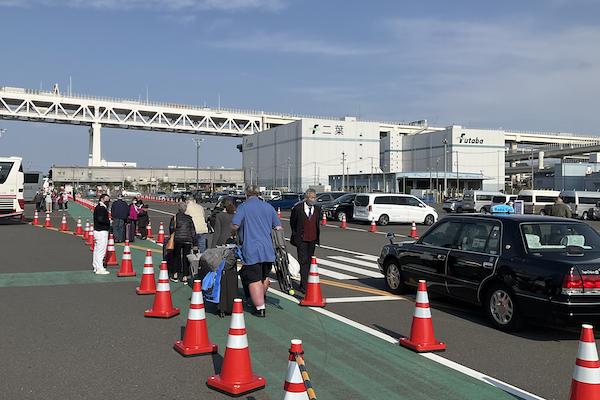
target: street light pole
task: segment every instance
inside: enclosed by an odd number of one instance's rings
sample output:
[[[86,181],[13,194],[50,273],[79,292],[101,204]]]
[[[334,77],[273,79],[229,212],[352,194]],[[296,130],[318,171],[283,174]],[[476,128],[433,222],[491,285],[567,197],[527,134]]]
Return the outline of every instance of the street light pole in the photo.
[[[531,190],[534,190],[534,170],[533,159],[534,161],[533,154],[533,148],[531,148]]]
[[[196,190],[199,190],[199,154],[200,144],[205,140],[202,138],[193,138],[194,143],[195,141],[196,147]]]
[[[444,146],[444,196],[448,195],[447,194],[447,146],[448,142],[446,138],[445,137],[442,141],[442,142]]]
[[[290,187],[291,181],[291,159],[289,156],[287,159],[288,168],[288,172],[287,185],[288,191],[291,191],[291,185]]]
[[[345,162],[346,158],[345,156],[345,152],[342,152],[342,186],[341,190],[344,191],[345,189]]]

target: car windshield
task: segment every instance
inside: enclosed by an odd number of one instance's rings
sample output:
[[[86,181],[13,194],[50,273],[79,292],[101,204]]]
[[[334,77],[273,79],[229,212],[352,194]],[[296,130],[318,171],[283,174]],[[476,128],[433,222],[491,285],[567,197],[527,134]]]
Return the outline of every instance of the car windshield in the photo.
[[[502,204],[506,202],[506,197],[504,196],[494,196],[492,199],[492,203],[498,204]]]
[[[554,222],[542,222],[540,223],[525,223],[521,225],[521,229],[526,247],[529,251],[535,253],[562,252],[566,250],[567,246],[574,246],[585,252],[600,250],[600,235],[588,225],[584,223]]]
[[[356,195],[354,194],[345,194],[338,198],[333,202],[338,203],[343,203],[352,201]]]
[[[357,195],[354,202],[356,206],[365,207],[369,204],[369,196],[365,195]]]

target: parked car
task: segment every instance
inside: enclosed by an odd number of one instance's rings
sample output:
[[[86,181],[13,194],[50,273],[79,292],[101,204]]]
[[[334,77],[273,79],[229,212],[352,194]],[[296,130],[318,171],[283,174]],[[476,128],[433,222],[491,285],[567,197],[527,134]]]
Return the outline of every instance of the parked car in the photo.
[[[218,213],[224,210],[224,202],[226,198],[230,198],[234,203],[236,207],[237,207],[246,200],[246,195],[222,195],[219,199],[215,205],[210,212],[207,218],[207,222],[210,230],[213,231],[214,227],[215,220]]]
[[[561,325],[567,323],[596,322],[600,317],[600,235],[585,222],[535,215],[482,215],[453,215],[445,217],[433,226],[418,241],[397,243],[390,236],[390,244],[385,245],[378,260],[379,269],[384,274],[387,289],[397,294],[417,285],[419,279],[426,279],[430,291],[482,306],[492,324],[500,330],[518,330],[524,322],[536,319]]]
[[[463,211],[468,212],[485,212],[484,206],[490,206],[494,196],[501,196],[504,194],[500,192],[489,192],[477,190],[466,190],[463,197],[462,206]]]
[[[555,202],[560,193],[559,191],[545,190],[521,190],[518,195],[517,200],[523,200],[524,204],[524,210],[525,214],[535,214],[546,215],[546,206],[552,206]]]
[[[276,210],[279,208],[282,210],[287,210],[291,209],[294,205],[303,200],[303,194],[293,193],[284,193],[272,200],[267,200],[267,202],[273,206]]]
[[[600,200],[600,192],[584,191],[575,191],[568,190],[564,191],[561,191],[560,194],[564,201],[571,209],[574,217],[586,220],[590,219],[589,209],[594,207]]]
[[[141,193],[139,191],[129,190],[123,190],[122,189],[121,194],[123,197],[141,197]]]
[[[496,195],[498,196],[493,196],[492,199],[491,204],[482,206],[482,212],[485,213],[490,213],[493,207],[497,205],[502,205],[510,203],[508,202],[513,202],[517,199],[518,195]]]
[[[321,204],[322,210],[326,214],[326,218],[341,221],[345,216],[347,221],[353,218],[354,205],[354,201],[357,194],[351,193],[347,193],[330,202],[324,203]]]
[[[457,198],[449,198],[445,200],[444,200],[442,209],[448,213],[452,213],[454,212],[459,213],[463,212],[462,204],[462,200]]]
[[[162,191],[157,191],[155,195],[156,195],[159,200],[165,201],[167,200],[167,196],[166,192]]]
[[[320,192],[322,193],[317,193],[317,197],[316,202],[320,205],[323,203],[331,202],[345,194],[349,193],[347,192]]]
[[[428,225],[432,225],[438,219],[438,215],[435,209],[427,205],[415,196],[403,194],[368,193],[366,194],[357,194],[354,201],[353,219],[359,221],[370,222],[374,220],[380,225],[386,225],[391,222],[411,223],[409,222],[421,223]]]
[[[267,190],[262,193],[262,197],[266,200],[273,200],[281,196],[282,194],[280,190]]]

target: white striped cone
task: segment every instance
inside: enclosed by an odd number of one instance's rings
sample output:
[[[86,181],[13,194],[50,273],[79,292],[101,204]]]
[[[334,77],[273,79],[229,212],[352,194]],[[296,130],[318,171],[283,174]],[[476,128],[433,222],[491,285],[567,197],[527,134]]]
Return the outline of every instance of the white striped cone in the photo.
[[[302,341],[297,339],[291,340],[290,354],[288,360],[288,365],[284,388],[285,394],[283,400],[309,400],[308,394],[298,365],[295,357],[295,353],[303,354],[302,345]]]
[[[116,253],[113,234],[111,233],[109,236],[105,258],[105,265],[108,266],[117,266],[119,265],[116,257]]]
[[[49,228],[47,227],[52,227],[52,222],[51,224],[50,216],[49,212],[46,212],[45,222],[44,227]]]
[[[151,250],[147,250],[140,286],[136,288],[136,292],[138,295],[155,294],[156,292],[156,284],[155,280],[153,263]],[[161,262],[166,264],[166,261]]]
[[[164,227],[162,221],[159,226],[159,229],[157,238],[156,243],[159,244],[164,244],[165,235],[164,232]]]
[[[147,226],[147,238],[153,239],[154,238],[152,230],[151,222],[149,222]]]
[[[94,224],[90,225],[90,232],[89,232],[87,244],[90,246],[90,250],[93,251],[95,246],[94,231],[93,225]]]
[[[317,260],[315,256],[313,256],[311,262],[307,284],[306,293],[305,297],[298,303],[302,306],[324,307],[326,305],[326,301],[322,296],[322,292],[321,290],[317,264]]]
[[[60,230],[62,232],[68,232],[68,226],[66,218],[66,215],[63,213],[61,221]]]
[[[32,224],[35,225],[39,225],[39,215],[37,210],[34,211],[34,216]]]
[[[128,277],[135,276],[136,272],[133,269],[131,253],[129,245],[129,241],[125,242],[124,250],[121,262],[121,266],[119,271],[117,274],[118,277]]]
[[[180,309],[173,307],[170,288],[167,266],[166,262],[162,262],[160,268],[159,277],[154,300],[152,308],[144,312],[144,317],[170,318],[180,313]]]
[[[87,240],[89,236],[90,228],[89,220],[86,220],[86,223],[83,235],[83,239],[86,240]]]
[[[434,331],[429,304],[426,281],[420,279],[419,282],[411,329],[410,338],[401,338],[399,342],[403,346],[418,352],[439,351],[445,350],[445,343],[440,342],[435,339]]]
[[[600,362],[598,356],[593,329],[592,325],[583,324],[582,329],[577,357],[571,385],[570,400],[583,400],[600,399]]]
[[[74,234],[79,236],[83,235],[83,230],[81,220],[81,218],[78,218],[76,228],[76,232],[75,230]]]
[[[207,386],[229,394],[239,395],[264,387],[266,384],[264,377],[254,375],[252,369],[244,317],[242,299],[234,299],[233,309],[226,348],[220,374],[211,376],[207,379]]]
[[[218,346],[212,343],[209,339],[202,293],[201,280],[194,280],[193,285],[193,289],[186,327],[183,340],[179,340],[174,343],[174,349],[184,356],[188,356],[214,353],[218,351]]]

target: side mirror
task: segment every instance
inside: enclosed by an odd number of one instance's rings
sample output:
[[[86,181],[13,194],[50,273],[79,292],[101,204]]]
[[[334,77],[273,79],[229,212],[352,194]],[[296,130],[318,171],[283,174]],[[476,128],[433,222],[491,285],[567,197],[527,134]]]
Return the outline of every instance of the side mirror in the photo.
[[[386,234],[386,238],[390,241],[390,244],[394,244],[395,234],[392,232],[390,232]]]

